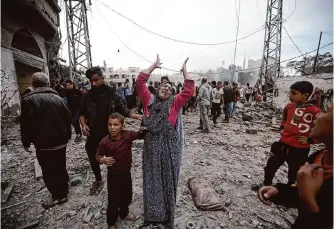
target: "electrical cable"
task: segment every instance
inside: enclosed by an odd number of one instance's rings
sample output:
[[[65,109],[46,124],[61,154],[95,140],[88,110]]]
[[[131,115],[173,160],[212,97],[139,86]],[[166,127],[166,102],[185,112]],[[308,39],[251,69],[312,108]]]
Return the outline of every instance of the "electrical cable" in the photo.
[[[124,42],[122,40],[117,33],[113,30],[108,22],[96,4],[96,7],[102,17],[105,21],[109,28],[112,32],[125,47],[136,55],[140,57],[150,63],[152,64],[155,63],[151,61],[146,58],[132,49]],[[162,68],[170,71],[178,72],[180,72],[172,69],[169,69],[164,67],[160,67]]]
[[[286,29],[284,25],[283,24],[283,29],[284,29],[289,38],[300,53],[300,54],[304,55],[303,54],[296,44],[291,37]]]
[[[239,0],[239,2],[238,11],[236,7],[237,23],[236,34],[235,47],[234,51],[233,64],[235,66],[236,53],[237,49],[238,41],[237,43],[238,39],[237,40],[239,32],[240,15],[240,10],[241,0]],[[238,0],[235,0],[235,7],[236,5],[236,1]],[[232,77],[234,75],[233,73]],[[233,72],[234,74],[234,71]]]
[[[296,1],[298,0],[295,0],[295,5],[294,9],[290,15],[286,18],[284,19],[287,20],[294,14],[294,13],[296,9]]]
[[[125,44],[117,34],[111,27],[104,17],[103,16],[103,15],[97,6],[96,7],[100,13],[107,24],[109,28],[120,41],[124,46],[136,55],[140,57],[150,63],[152,64],[155,63],[151,61],[141,55],[135,51]],[[291,60],[296,59],[303,56],[311,53],[317,51],[317,49],[315,49],[304,54],[291,58],[282,61],[279,63],[283,63]],[[236,72],[247,72],[252,70],[256,70],[261,68],[263,67],[258,67],[254,68],[235,71]],[[195,74],[205,74],[209,75],[222,74],[220,73],[200,73],[190,72],[188,73]],[[168,70],[174,72],[180,72],[180,71],[164,67],[162,67],[163,69]],[[333,44],[333,42],[331,42],[319,48],[320,49],[324,48]],[[267,65],[270,66],[274,66],[274,64],[272,65]]]
[[[126,19],[131,22],[138,27],[150,33],[163,38],[166,39],[176,42],[194,45],[207,46],[211,46],[222,45],[236,42],[236,40],[223,42],[215,43],[199,43],[187,41],[180,40],[173,38],[168,37],[164,35],[159,34],[144,27],[138,24],[134,21],[118,12],[111,8],[109,6],[102,2],[98,0],[99,3],[115,13],[120,16]],[[247,35],[243,37],[238,39],[238,41],[243,40],[265,29],[263,28],[265,27],[261,26],[254,32]]]

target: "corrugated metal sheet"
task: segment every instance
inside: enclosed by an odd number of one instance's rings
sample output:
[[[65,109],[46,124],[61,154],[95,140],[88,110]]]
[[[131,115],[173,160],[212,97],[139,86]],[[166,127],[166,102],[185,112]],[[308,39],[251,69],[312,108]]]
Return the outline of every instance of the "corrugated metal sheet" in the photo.
[[[12,48],[14,60],[17,61],[18,61],[29,66],[31,66],[42,70],[44,65],[44,60],[41,58],[25,52],[14,48]]]

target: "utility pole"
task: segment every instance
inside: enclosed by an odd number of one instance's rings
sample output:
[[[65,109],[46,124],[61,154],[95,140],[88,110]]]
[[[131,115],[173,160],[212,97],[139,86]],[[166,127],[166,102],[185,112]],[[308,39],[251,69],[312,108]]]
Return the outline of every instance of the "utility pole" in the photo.
[[[262,86],[264,83],[265,89],[263,93],[270,93],[269,101],[271,99],[271,103],[276,89],[276,80],[280,74],[281,43],[282,23],[282,16],[283,0],[268,0],[267,5],[266,13],[265,32],[263,54],[261,67],[259,75],[259,81],[257,82],[257,86]]]
[[[65,0],[66,20],[67,33],[68,45],[69,58],[70,70],[70,77],[75,83],[81,75],[79,68],[87,69],[92,67],[91,47],[90,42],[88,26],[87,15],[87,9],[85,0]],[[89,4],[91,5],[90,0],[89,0]]]
[[[316,56],[314,62],[313,71],[313,75],[315,72],[316,66],[318,55],[319,50],[322,36],[322,31],[321,31],[319,39],[317,51]]]

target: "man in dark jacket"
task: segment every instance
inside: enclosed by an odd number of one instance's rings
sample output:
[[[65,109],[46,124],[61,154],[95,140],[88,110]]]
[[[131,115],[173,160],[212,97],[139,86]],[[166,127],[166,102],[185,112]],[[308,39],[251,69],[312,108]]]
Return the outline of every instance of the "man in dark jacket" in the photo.
[[[67,202],[68,186],[69,177],[66,168],[66,149],[67,143],[71,137],[71,116],[70,111],[62,98],[54,90],[49,87],[49,78],[45,73],[37,72],[32,75],[32,84],[33,90],[24,96],[21,105],[21,139],[25,150],[30,153],[29,148],[32,143],[35,146],[37,159],[41,167],[45,184],[52,196],[52,201],[43,202],[43,207],[47,209],[55,205]]]
[[[141,115],[135,114],[131,114],[126,105],[114,88],[112,88],[104,84],[104,79],[100,67],[92,67],[86,71],[86,76],[90,81],[92,89],[83,97],[79,113],[80,117],[80,122],[82,126],[83,135],[88,136],[85,148],[96,180],[93,183],[90,190],[90,194],[93,195],[97,194],[102,188],[103,184],[99,162],[96,161],[96,153],[100,142],[104,137],[108,135],[108,118],[111,113],[117,112],[126,117],[130,117],[136,119],[141,119]]]
[[[222,122],[229,122],[229,118],[232,116],[233,104],[233,90],[232,88],[226,80],[224,83],[223,92],[224,90],[224,104],[225,120]]]
[[[80,101],[82,96],[80,90],[76,89],[73,82],[70,80],[66,80],[65,82],[66,96],[67,100],[67,104],[71,112],[72,116],[72,124],[74,128],[76,133],[76,137],[74,141],[78,143],[79,142],[80,142],[82,138],[81,127],[80,129],[79,119],[79,115]]]
[[[311,132],[311,137],[315,138],[325,144],[326,148],[315,153],[310,156],[307,164],[306,164],[299,169],[297,176],[297,184],[290,185],[288,184],[277,184],[274,186],[264,186],[259,189],[258,194],[259,199],[266,205],[270,205],[272,202],[278,205],[282,205],[289,207],[298,208],[299,214],[294,224],[290,229],[324,229],[333,228],[333,144],[333,106],[330,106],[327,113],[318,114],[314,122],[315,125]],[[305,139],[305,144],[307,143],[307,139]]]

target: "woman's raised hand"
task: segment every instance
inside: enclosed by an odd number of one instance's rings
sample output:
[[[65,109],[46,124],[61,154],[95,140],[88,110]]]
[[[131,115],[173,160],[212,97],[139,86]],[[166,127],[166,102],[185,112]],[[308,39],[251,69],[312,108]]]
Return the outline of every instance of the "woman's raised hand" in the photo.
[[[155,62],[154,63],[154,67],[156,68],[160,68],[161,69],[162,62],[161,64],[160,61],[159,54],[157,54],[157,58]]]
[[[186,65],[189,58],[189,56],[185,61],[183,65],[181,70],[179,71],[183,72],[184,77],[185,79],[189,79],[190,77],[188,71],[187,73]]]
[[[161,64],[160,61],[159,54],[157,54],[157,58],[156,60],[149,68],[144,71],[144,73],[148,74],[149,76],[156,68],[160,68],[161,69],[162,62]]]

